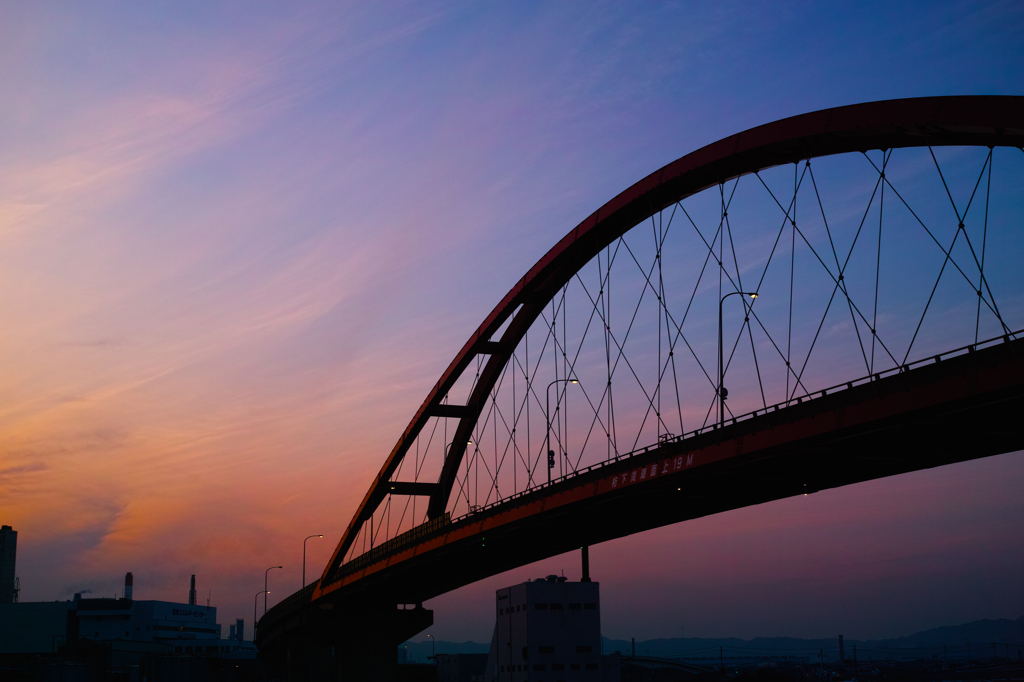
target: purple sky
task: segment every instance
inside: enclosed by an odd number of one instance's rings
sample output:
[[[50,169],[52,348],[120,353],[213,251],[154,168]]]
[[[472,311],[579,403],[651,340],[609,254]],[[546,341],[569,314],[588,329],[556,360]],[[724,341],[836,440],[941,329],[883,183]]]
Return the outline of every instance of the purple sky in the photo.
[[[277,6],[200,2],[168,5],[35,3],[0,7],[0,521],[18,529],[23,600],[65,599],[81,589],[112,595],[132,570],[138,598],[185,599],[191,573],[227,622],[247,618],[265,566],[285,564],[271,579],[272,601],[300,587],[301,539],[311,533],[308,574],[323,564],[399,433],[457,350],[513,283],[563,234],[612,196],[658,167],[719,138],[784,116],[861,101],[945,94],[1024,94],[1024,8],[1017,2],[819,3],[674,3],[626,8],[612,3],[290,3]],[[593,548],[594,575],[602,581],[605,635],[617,637],[768,635],[878,637],[986,617],[1019,617],[1024,611],[1020,572],[1024,562],[1024,461],[1018,453],[779,502],[654,531]],[[561,569],[577,577],[577,557],[558,557],[434,599],[437,638],[487,640],[494,588]]]

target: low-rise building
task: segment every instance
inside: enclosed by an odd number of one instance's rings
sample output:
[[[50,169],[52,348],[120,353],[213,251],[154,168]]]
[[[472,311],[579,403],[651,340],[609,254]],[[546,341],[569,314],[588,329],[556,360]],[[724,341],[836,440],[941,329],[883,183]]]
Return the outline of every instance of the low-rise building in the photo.
[[[496,591],[496,627],[488,663],[494,670],[487,670],[487,678],[503,682],[600,682],[601,654],[599,594],[599,584],[595,582],[568,582],[565,578],[551,575],[544,579],[531,581]]]

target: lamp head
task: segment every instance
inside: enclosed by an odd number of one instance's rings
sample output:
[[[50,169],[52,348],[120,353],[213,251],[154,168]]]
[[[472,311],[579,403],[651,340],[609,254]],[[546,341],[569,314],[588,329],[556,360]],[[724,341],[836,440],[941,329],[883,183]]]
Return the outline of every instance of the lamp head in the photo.
[[[755,293],[750,294],[750,295],[752,299],[756,299],[758,296],[758,295],[759,294]]]
[[[570,383],[574,384],[578,384],[579,383],[578,380],[574,379],[570,380]]]

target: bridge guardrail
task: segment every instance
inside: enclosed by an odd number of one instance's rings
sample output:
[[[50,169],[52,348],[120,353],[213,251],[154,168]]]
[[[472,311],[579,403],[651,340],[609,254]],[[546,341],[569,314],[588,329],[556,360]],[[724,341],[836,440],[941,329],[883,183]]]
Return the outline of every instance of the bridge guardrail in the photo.
[[[937,363],[944,359],[975,352],[979,349],[1009,342],[1024,336],[1024,330],[1018,330],[995,337],[907,363],[853,380],[832,386],[743,414],[735,416],[725,422],[733,424],[778,411],[782,408],[808,400],[873,382],[887,376],[904,373],[914,366]],[[456,524],[471,517],[476,514],[487,511],[497,506],[535,493],[579,475],[590,472],[633,457],[645,454],[668,443],[676,443],[700,435],[715,431],[720,427],[714,423],[675,437],[659,439],[659,443],[617,455],[607,460],[574,471],[505,498],[479,507],[451,521]]]
[[[450,512],[446,512],[443,517],[430,520],[366,552],[339,566],[334,575],[331,576],[331,583],[351,574],[408,544],[439,532],[443,530],[452,523]]]
[[[291,608],[297,607],[308,601],[317,586],[317,582],[314,582],[291,594],[286,597],[269,609],[262,619],[254,623],[255,630],[258,631],[259,622],[272,615],[272,619],[277,618],[279,614]]]

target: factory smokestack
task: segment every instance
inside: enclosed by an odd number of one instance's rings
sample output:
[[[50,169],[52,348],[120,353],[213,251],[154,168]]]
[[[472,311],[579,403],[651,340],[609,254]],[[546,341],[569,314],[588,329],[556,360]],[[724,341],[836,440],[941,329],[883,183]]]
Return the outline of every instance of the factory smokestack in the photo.
[[[189,605],[196,605],[197,601],[196,602],[197,598],[195,586],[195,576],[194,573],[191,577],[191,585],[189,595]]]
[[[130,600],[133,598],[133,576],[131,572],[127,572],[125,578],[123,598]]]

